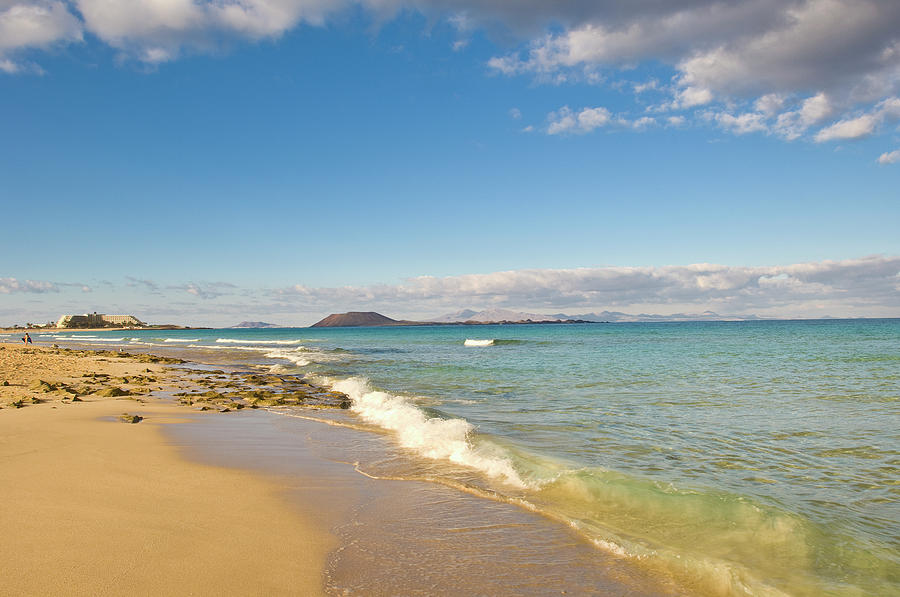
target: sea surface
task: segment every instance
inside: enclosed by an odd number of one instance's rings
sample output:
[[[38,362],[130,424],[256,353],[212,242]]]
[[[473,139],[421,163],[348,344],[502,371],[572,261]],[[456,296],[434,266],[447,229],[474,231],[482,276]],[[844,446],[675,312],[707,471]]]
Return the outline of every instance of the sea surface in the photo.
[[[283,425],[315,418],[386,442],[390,450],[369,451],[362,442],[350,459],[367,478],[421,481],[483,504],[501,504],[538,515],[574,536],[597,555],[598,567],[611,558],[663,582],[667,592],[702,595],[900,596],[900,319],[856,320],[447,326],[380,328],[301,328],[156,331],[134,330],[34,335],[38,344],[88,345],[185,354],[200,362],[264,367],[278,374],[302,376],[349,394],[354,404],[349,411],[278,411]],[[503,538],[512,546],[538,541],[505,526]],[[553,546],[541,545],[543,556],[553,562]],[[592,560],[579,554],[576,566],[590,567]]]

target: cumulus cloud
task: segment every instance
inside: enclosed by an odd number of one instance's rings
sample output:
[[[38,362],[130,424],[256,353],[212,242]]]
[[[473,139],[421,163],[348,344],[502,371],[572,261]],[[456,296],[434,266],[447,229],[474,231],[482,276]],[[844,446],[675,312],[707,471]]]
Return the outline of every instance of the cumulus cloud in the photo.
[[[866,258],[781,265],[739,266],[706,263],[652,267],[590,267],[566,269],[529,269],[442,277],[418,276],[397,284],[378,284],[366,286],[318,287],[302,284],[276,289],[246,289],[227,282],[190,283],[167,286],[138,278],[103,290],[92,301],[91,310],[111,312],[126,311],[184,321],[202,319],[221,325],[234,318],[247,319],[249,313],[277,315],[282,321],[314,321],[326,313],[354,310],[376,310],[397,318],[423,319],[465,307],[504,308],[539,313],[582,313],[603,310],[668,314],[710,310],[722,314],[755,314],[774,317],[859,316],[900,317],[900,257],[872,256]],[[24,302],[11,314],[39,319],[85,309],[84,299],[71,294],[89,288],[81,284],[0,278],[0,294],[27,293],[54,293],[54,307],[34,306],[34,297],[17,299]],[[163,296],[149,300],[146,282],[157,287]]]
[[[727,105],[744,103],[755,108],[751,111],[715,110],[724,117],[715,121],[733,132],[767,131],[794,140],[836,113],[840,118],[835,130],[823,135],[824,139],[866,131],[867,117],[853,126],[843,123],[855,107],[874,104],[900,91],[900,4],[894,0],[746,0],[740,3],[711,0],[675,0],[663,3],[596,4],[576,15],[574,8],[565,31],[537,38],[525,50],[498,56],[487,63],[490,68],[507,75],[530,73],[542,80],[566,80],[562,73],[588,68],[623,68],[642,61],[657,60],[670,64],[674,70],[674,86],[670,89],[671,99],[657,107],[661,110],[684,110],[719,102]],[[635,93],[648,90],[642,86]]]
[[[566,105],[557,111],[549,113],[547,117],[548,125],[545,132],[550,135],[569,134],[584,134],[603,127],[612,126],[640,131],[659,124],[655,117],[645,116],[634,119],[629,118],[624,115],[614,115],[607,109],[603,107],[586,107],[576,112]],[[683,124],[683,120],[677,122]]]
[[[900,149],[888,152],[886,152],[880,155],[878,159],[878,163],[884,165],[891,164],[900,163]]]
[[[585,108],[575,114],[567,105],[558,111],[552,113],[548,116],[549,124],[547,130],[547,134],[576,133],[586,133],[608,124],[611,120],[611,114],[605,107]]]
[[[698,112],[682,122],[710,122],[737,134],[761,132],[789,140],[808,138],[821,142],[875,135],[892,113],[885,104],[900,95],[900,2],[889,0],[681,0],[642,2],[605,2],[524,0],[514,3],[498,0],[117,0],[0,0],[0,72],[13,73],[40,69],[21,59],[22,52],[77,41],[87,32],[118,50],[125,57],[154,65],[174,60],[186,51],[212,50],[228,40],[273,39],[302,24],[323,25],[342,11],[360,7],[380,22],[408,9],[446,20],[459,36],[453,48],[462,49],[478,27],[505,28],[525,41],[517,50],[496,55],[486,63],[490,71],[509,76],[525,74],[553,84],[573,80],[596,83],[609,80],[643,97],[656,97],[655,112]],[[560,110],[548,126],[554,133],[585,133],[622,120],[587,107],[576,114]],[[671,77],[663,84],[657,79],[625,85],[620,74],[644,62],[669,65]],[[646,128],[650,121],[628,120],[633,129]]]
[[[737,134],[743,134],[760,131],[767,131],[768,127],[765,122],[765,118],[763,114],[759,113],[746,113],[735,116],[724,112],[706,114],[707,118],[711,119],[718,123],[721,127],[732,131]]]
[[[816,142],[822,142],[834,140],[859,139],[873,134],[881,123],[893,121],[900,119],[900,98],[892,97],[884,100],[876,105],[872,111],[855,117],[841,120],[819,131],[815,137]]]
[[[278,300],[326,310],[386,308],[394,312],[426,311],[470,305],[552,311],[567,309],[625,309],[651,305],[693,306],[700,309],[715,308],[727,313],[761,311],[776,314],[805,312],[808,317],[818,312],[812,305],[827,302],[840,314],[867,313],[900,313],[900,257],[873,256],[860,259],[752,267],[711,264],[653,267],[612,267],[551,270],[523,270],[445,277],[424,276],[411,279],[402,284],[359,287],[315,288],[302,285],[279,289],[273,293]]]
[[[855,118],[843,120],[835,123],[825,128],[818,132],[815,138],[817,142],[846,139],[858,139],[869,135],[873,133],[877,122],[873,115],[866,114]]]
[[[38,293],[59,292],[58,285],[52,282],[45,281],[23,280],[21,281],[15,278],[10,277],[6,278],[0,278],[0,294],[27,293]]]
[[[128,3],[115,0],[75,0],[86,29],[110,45],[119,49],[126,55],[147,63],[160,63],[174,59],[186,48],[201,49],[213,46],[222,35],[254,40],[277,37],[302,22],[319,25],[331,11],[341,8],[344,3],[332,3],[325,0],[223,0],[219,1],[197,0],[136,0]]]
[[[47,48],[58,43],[78,41],[82,39],[82,27],[80,21],[71,13],[63,2],[29,1],[30,0],[14,1],[4,0],[0,5],[0,70],[10,74],[29,69],[27,64],[13,59],[14,54],[30,48]]]

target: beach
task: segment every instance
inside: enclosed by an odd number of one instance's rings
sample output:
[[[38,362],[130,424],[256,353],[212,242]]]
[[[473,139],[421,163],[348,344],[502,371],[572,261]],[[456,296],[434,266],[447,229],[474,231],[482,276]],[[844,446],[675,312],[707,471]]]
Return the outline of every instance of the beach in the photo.
[[[40,441],[83,428],[73,446],[101,432],[117,434],[103,441],[111,447],[142,432],[185,466],[201,467],[223,483],[239,474],[267,485],[281,506],[261,516],[270,524],[286,510],[301,518],[290,538],[318,528],[326,543],[320,559],[305,558],[320,590],[333,595],[571,594],[848,596],[896,593],[896,455],[898,320],[543,325],[434,327],[76,331],[34,334],[35,348],[9,344],[0,353],[0,375],[15,383],[3,387],[2,429],[17,433],[29,416]],[[271,543],[236,553],[249,579],[286,545],[277,531]],[[251,509],[257,500],[233,501],[232,489],[198,488],[198,497]],[[141,468],[125,457],[129,478],[159,485],[153,467]],[[159,531],[163,535],[207,544],[189,524]],[[52,455],[3,478],[7,486],[29,471],[53,470]],[[38,520],[64,522],[59,505],[50,497]],[[102,452],[95,444],[86,444],[74,470]],[[15,503],[59,492],[32,486]],[[212,524],[219,532],[241,521],[217,516]],[[145,417],[137,424],[121,423],[123,413]]]
[[[328,412],[340,413],[343,394],[240,367],[228,372],[201,363],[143,353],[6,344],[0,344],[0,410],[0,486],[9,505],[0,512],[4,535],[0,545],[0,557],[11,564],[0,583],[0,595],[117,595],[122,594],[277,595],[357,594],[362,595],[451,595],[460,593],[541,595],[545,593],[675,595],[665,579],[652,577],[611,555],[600,553],[566,527],[516,506],[422,478],[383,478],[359,468],[359,457],[391,459],[392,449],[380,435],[324,424]],[[267,411],[267,406],[291,409],[290,419]]]
[[[82,395],[78,403],[66,392],[42,392],[31,389],[39,379],[73,384],[83,382],[85,374],[107,374],[111,377],[153,375],[158,387],[169,388],[176,375],[157,364],[99,356],[4,344],[0,345],[0,381],[11,385],[0,387],[0,490],[5,500],[0,512],[0,558],[5,563],[0,594],[85,595],[233,594],[254,595],[276,594],[314,595],[323,593],[322,574],[328,552],[337,544],[318,512],[305,511],[295,494],[288,500],[285,485],[276,476],[190,462],[163,433],[163,426],[182,424],[195,414],[171,399],[138,395],[141,400]],[[120,420],[124,413],[144,417],[137,425]],[[26,405],[15,409],[10,403],[25,399]]]

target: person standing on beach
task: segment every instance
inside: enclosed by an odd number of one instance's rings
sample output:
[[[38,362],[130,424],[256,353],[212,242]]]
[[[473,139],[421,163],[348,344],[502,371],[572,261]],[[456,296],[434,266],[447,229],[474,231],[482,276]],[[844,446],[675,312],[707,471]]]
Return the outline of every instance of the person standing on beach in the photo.
[[[32,344],[32,340],[29,334],[26,332],[24,337],[22,338],[23,344]]]

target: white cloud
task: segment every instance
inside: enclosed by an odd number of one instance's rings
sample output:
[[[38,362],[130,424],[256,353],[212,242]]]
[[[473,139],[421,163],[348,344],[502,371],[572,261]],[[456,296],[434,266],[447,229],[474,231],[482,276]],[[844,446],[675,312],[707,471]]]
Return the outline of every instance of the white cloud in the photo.
[[[80,41],[82,37],[82,30],[80,21],[71,14],[64,2],[36,2],[24,0],[20,2],[0,2],[0,70],[9,74],[20,72],[24,70],[35,70],[13,60],[11,56],[17,52],[31,48],[46,48],[58,43]]]
[[[36,293],[59,292],[58,285],[53,282],[28,280],[20,281],[15,278],[7,277],[9,278],[0,278],[0,294],[27,293]]]
[[[517,108],[514,107],[509,110],[509,116],[514,119],[518,120],[522,118],[522,114],[521,111]]]
[[[611,119],[611,113],[604,107],[586,108],[577,113],[573,112],[567,105],[558,111],[552,113],[548,116],[549,124],[546,132],[552,135],[566,133],[587,133],[608,124]]]
[[[768,127],[764,120],[765,116],[761,113],[746,113],[736,116],[722,112],[710,114],[710,117],[718,123],[721,127],[732,131],[737,134],[744,134],[754,132],[768,131]]]
[[[655,118],[647,116],[636,119],[630,123],[626,120],[622,122],[627,126],[630,126],[637,130],[642,130],[657,124],[657,122]]]
[[[215,46],[216,38],[224,34],[253,40],[279,36],[299,23],[322,24],[328,14],[343,7],[344,3],[330,3],[324,0],[138,0],[127,2],[113,0],[75,0],[86,29],[110,45],[123,51],[126,55],[148,63],[159,63],[174,59],[186,48],[201,49]]]
[[[636,94],[640,94],[645,92],[659,89],[659,83],[657,79],[652,79],[646,83],[636,84],[633,85],[633,89]]]
[[[884,165],[891,164],[900,163],[900,149],[884,153],[879,156],[877,163]]]
[[[813,138],[819,141],[854,138],[877,133],[882,122],[900,115],[900,2],[894,0],[669,0],[665,2],[563,2],[484,0],[201,0],[0,0],[0,71],[8,74],[40,70],[39,66],[22,60],[20,53],[81,40],[84,30],[121,52],[120,56],[154,65],[174,60],[187,51],[212,51],[228,40],[274,39],[301,24],[324,25],[341,12],[360,7],[379,23],[404,10],[416,10],[431,18],[444,18],[458,34],[453,49],[462,50],[477,27],[501,27],[527,40],[521,50],[490,58],[488,69],[508,76],[530,74],[540,81],[558,84],[569,81],[625,83],[614,75],[644,62],[665,63],[672,69],[671,83],[660,85],[657,79],[630,84],[636,95],[653,90],[668,96],[654,111],[694,110],[724,115],[716,122],[737,134],[764,130],[787,139]],[[580,112],[548,125],[555,132],[586,132],[609,124],[602,114]]]
[[[630,3],[626,6],[597,4],[562,32],[536,39],[526,50],[496,58],[488,65],[505,74],[535,73],[540,81],[566,76],[560,73],[601,66],[619,68],[649,59],[671,64],[676,72],[671,101],[658,106],[657,110],[688,109],[723,101],[727,108],[714,110],[739,118],[732,104],[749,104],[753,109],[736,111],[761,116],[744,116],[743,122],[728,124],[737,133],[746,132],[749,119],[754,130],[762,130],[762,120],[777,119],[765,128],[788,139],[796,139],[835,114],[842,120],[851,120],[854,109],[873,105],[900,92],[900,3],[895,0],[749,0],[733,2],[675,0],[663,3]],[[853,133],[849,125],[824,134]],[[635,86],[635,94],[645,89]]]
[[[548,125],[545,133],[552,135],[563,134],[582,134],[589,133],[601,127],[616,126],[616,127],[641,131],[658,124],[656,118],[649,116],[644,116],[633,120],[623,115],[614,115],[607,109],[602,107],[584,108],[577,112],[571,110],[567,105],[556,111],[548,114]],[[683,123],[683,119],[679,121],[676,118],[676,122]]]
[[[858,117],[837,122],[823,129],[816,134],[815,139],[818,143],[832,140],[849,139],[856,139],[868,136],[874,132],[877,122],[876,118],[872,114],[867,114]]]
[[[19,72],[21,69],[21,67],[12,61],[8,59],[0,59],[0,70],[9,74],[13,74]]]
[[[834,109],[828,96],[823,93],[804,99],[799,109],[784,112],[779,114],[773,128],[776,133],[790,141],[798,138],[814,125],[818,124],[833,113]]]
[[[427,276],[418,277],[396,286],[383,285],[364,287],[312,288],[300,285],[275,291],[275,296],[288,303],[301,303],[307,308],[333,311],[378,308],[386,308],[393,312],[425,312],[470,305],[517,308],[536,311],[557,311],[565,309],[632,309],[647,305],[686,305],[701,309],[715,307],[730,313],[758,311],[812,315],[820,311],[811,306],[826,301],[835,309],[835,316],[863,313],[900,314],[900,294],[897,287],[900,270],[900,257],[873,256],[860,259],[756,267],[698,264],[684,266],[583,268],[556,270],[520,270],[439,278]]]
[[[829,116],[833,113],[833,109],[827,96],[823,92],[806,99],[803,103],[799,113],[802,122],[808,126],[818,123]]]
[[[606,310],[663,313],[713,311],[723,314],[758,314],[776,317],[849,316],[900,317],[900,257],[874,256],[857,259],[760,266],[734,266],[704,263],[688,265],[517,270],[443,277],[419,276],[394,285],[317,287],[301,284],[272,290],[242,288],[226,282],[189,283],[169,286],[137,277],[106,287],[102,282],[87,305],[82,293],[90,288],[82,284],[0,278],[0,294],[43,293],[47,298],[39,306],[33,297],[17,299],[22,303],[7,315],[42,320],[58,317],[59,313],[92,310],[103,312],[133,312],[146,319],[185,322],[201,319],[220,325],[266,314],[281,314],[276,320],[312,322],[327,313],[354,310],[376,310],[394,317],[420,319],[466,307],[504,308],[541,313],[580,313]]]
[[[674,107],[683,108],[688,108],[708,104],[713,100],[713,95],[711,90],[705,87],[689,86],[680,90],[677,94]]]
[[[778,113],[782,108],[785,102],[784,97],[776,93],[769,93],[758,98],[754,104],[754,107],[756,111],[761,113],[767,117],[770,117]]]
[[[870,112],[857,117],[845,119],[823,129],[816,135],[815,140],[820,142],[838,139],[856,139],[868,136],[874,133],[879,125],[885,122],[892,122],[900,119],[900,97],[890,97],[878,103]]]

